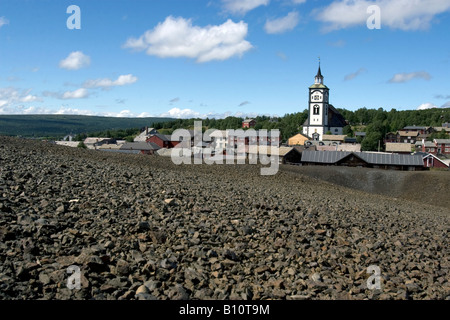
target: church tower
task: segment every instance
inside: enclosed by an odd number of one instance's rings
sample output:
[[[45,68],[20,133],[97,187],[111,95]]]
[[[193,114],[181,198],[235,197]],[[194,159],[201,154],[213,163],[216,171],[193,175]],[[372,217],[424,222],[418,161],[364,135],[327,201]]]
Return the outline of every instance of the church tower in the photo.
[[[313,85],[309,87],[309,114],[307,122],[304,128],[304,134],[310,137],[314,140],[321,140],[323,135],[325,134],[329,125],[328,121],[329,119],[328,115],[329,113],[329,89],[324,83],[324,78],[321,72],[320,61],[319,66],[317,74],[315,77],[315,81]]]
[[[321,141],[325,133],[330,132],[335,135],[343,135],[343,129],[347,124],[342,115],[329,102],[329,88],[324,83],[319,60],[319,68],[313,85],[309,87],[308,118],[303,125],[303,134],[307,136],[312,140]]]

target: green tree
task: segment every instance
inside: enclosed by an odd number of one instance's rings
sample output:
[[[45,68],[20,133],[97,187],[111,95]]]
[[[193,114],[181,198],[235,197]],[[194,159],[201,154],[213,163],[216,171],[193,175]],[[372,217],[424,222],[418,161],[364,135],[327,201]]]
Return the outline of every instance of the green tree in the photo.
[[[443,129],[439,132],[435,132],[431,134],[428,138],[429,141],[433,141],[435,139],[449,139],[450,137],[450,135]]]
[[[86,133],[83,133],[75,135],[74,140],[77,141],[83,141],[87,138],[87,134]]]
[[[78,148],[87,149],[87,146],[83,143],[85,142],[80,141],[82,142],[79,142],[78,147],[77,145]]]
[[[382,138],[382,137],[381,133],[377,132],[371,132],[366,135],[366,137],[362,140],[361,145],[361,150],[364,151],[378,151],[379,144],[381,148]]]
[[[343,130],[343,134],[348,136],[349,137],[353,137],[354,135],[354,133],[351,126],[349,125],[348,125],[344,127]]]

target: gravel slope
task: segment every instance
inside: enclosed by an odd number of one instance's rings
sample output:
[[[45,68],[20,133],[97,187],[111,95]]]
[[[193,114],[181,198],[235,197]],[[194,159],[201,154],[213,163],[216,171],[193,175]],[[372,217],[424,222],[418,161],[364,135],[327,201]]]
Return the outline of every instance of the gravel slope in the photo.
[[[0,299],[328,299],[450,299],[449,266],[449,209],[386,196],[366,193],[317,180],[284,167],[276,176],[259,176],[259,166],[224,165],[220,166],[175,166],[167,158],[113,154],[54,146],[41,142],[0,137]],[[66,288],[67,267],[74,264],[81,268],[81,290]],[[367,290],[367,267],[377,265],[381,272],[381,290]]]
[[[414,171],[401,171],[361,168],[337,167],[330,166],[326,167],[313,166],[305,167],[287,166],[282,169],[288,172],[294,172],[305,175],[342,186],[371,193],[379,194],[443,207],[450,208],[450,198],[447,191],[450,187],[450,170]]]

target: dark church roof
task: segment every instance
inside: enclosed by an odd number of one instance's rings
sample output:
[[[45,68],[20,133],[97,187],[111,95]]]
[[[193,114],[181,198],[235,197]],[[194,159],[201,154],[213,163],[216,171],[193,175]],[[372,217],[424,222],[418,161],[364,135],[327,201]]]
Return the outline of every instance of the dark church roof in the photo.
[[[331,119],[329,119],[328,127],[345,127],[347,124],[344,117],[331,105],[329,105],[329,116],[331,116]]]
[[[322,84],[314,84],[312,85],[308,88],[315,89],[315,88],[322,89],[329,89],[326,85]]]
[[[396,165],[419,166],[423,166],[423,161],[421,156],[405,155],[383,154],[379,153],[357,152],[328,151],[327,151],[304,151],[302,154],[302,162],[317,163],[330,164],[334,164],[338,162],[351,155],[353,155],[365,162],[372,165]]]

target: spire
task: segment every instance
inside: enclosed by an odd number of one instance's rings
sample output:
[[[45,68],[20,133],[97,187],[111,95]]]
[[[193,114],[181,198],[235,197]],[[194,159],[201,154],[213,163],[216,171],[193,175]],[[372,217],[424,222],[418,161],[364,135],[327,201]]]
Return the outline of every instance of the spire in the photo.
[[[322,77],[323,78],[322,74],[321,73],[320,63],[319,66],[318,72],[316,76],[317,77]]]
[[[321,73],[320,60],[320,56],[319,59],[319,66],[317,74],[315,77],[315,84],[323,84],[323,78],[324,78]]]

